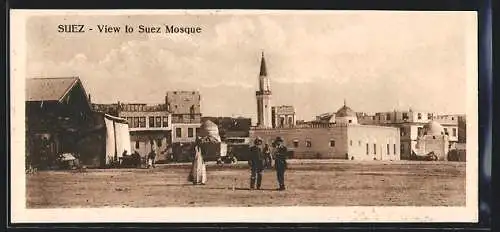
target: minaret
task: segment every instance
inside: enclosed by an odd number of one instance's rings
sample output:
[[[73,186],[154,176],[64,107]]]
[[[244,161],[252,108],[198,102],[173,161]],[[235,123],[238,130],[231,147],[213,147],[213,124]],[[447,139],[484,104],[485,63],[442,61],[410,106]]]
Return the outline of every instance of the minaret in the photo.
[[[263,128],[268,128],[272,127],[271,110],[271,98],[272,94],[270,88],[270,81],[267,75],[266,62],[265,64],[264,52],[262,52],[259,79],[259,89],[256,93],[257,105],[257,126]]]

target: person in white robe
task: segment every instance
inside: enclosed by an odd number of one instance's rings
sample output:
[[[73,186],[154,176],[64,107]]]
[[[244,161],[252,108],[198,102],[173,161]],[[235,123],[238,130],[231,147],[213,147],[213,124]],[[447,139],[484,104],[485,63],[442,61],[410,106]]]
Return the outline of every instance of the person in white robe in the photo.
[[[207,180],[206,165],[203,159],[203,156],[201,146],[201,141],[198,137],[196,142],[195,149],[195,154],[193,162],[191,171],[189,175],[189,181],[196,185],[199,184],[203,185],[206,184]]]

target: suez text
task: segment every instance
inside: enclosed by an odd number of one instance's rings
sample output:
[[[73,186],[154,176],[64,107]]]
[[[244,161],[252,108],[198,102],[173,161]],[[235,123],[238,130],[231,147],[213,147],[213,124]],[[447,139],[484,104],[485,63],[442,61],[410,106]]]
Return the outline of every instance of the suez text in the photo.
[[[164,33],[193,34],[197,34],[202,33],[202,28],[198,26],[178,26],[170,25],[158,26],[154,26],[138,25],[136,33]],[[93,31],[92,27],[87,27],[81,24],[59,24],[56,30],[60,33],[83,33],[87,31]],[[122,32],[129,33],[134,33],[134,27],[126,25],[123,31],[121,26],[107,25],[97,25],[97,31],[101,33],[118,33]]]

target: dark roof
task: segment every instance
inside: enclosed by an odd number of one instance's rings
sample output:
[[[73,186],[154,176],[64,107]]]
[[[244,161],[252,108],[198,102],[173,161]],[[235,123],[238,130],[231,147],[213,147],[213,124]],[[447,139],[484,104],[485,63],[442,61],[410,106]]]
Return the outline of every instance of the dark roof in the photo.
[[[263,51],[262,54],[261,62],[260,71],[260,76],[267,76],[267,72],[265,60]]]
[[[59,78],[34,78],[26,79],[26,101],[60,101],[79,81],[79,77],[61,77]]]
[[[345,105],[337,111],[335,115],[337,117],[355,117],[357,116],[355,112],[350,108]]]

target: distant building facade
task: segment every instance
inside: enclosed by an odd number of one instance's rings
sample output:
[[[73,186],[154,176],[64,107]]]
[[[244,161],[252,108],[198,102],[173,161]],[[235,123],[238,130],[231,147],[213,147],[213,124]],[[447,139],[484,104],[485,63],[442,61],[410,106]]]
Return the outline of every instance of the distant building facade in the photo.
[[[390,127],[367,125],[361,125],[357,123],[356,115],[345,111],[349,108],[345,105],[338,110],[337,114],[343,115],[340,121],[346,121],[346,123],[306,124],[301,124],[294,127],[272,128],[262,128],[256,127],[251,130],[251,137],[261,137],[268,144],[272,144],[273,140],[278,136],[284,138],[286,146],[293,150],[294,158],[303,159],[339,159],[362,160],[400,160],[400,142],[399,129],[394,127]]]
[[[130,137],[131,141],[132,151],[137,151],[142,157],[146,157],[152,150],[157,154],[157,160],[162,161],[167,160],[168,150],[171,146],[172,141],[171,136],[172,126],[171,119],[171,114],[168,112],[165,104],[152,105],[133,103],[120,103],[119,107],[120,109],[118,114],[120,118],[126,119],[129,125]]]
[[[334,113],[329,113],[322,115],[312,122],[297,121],[295,117],[295,110],[293,106],[284,105],[271,107],[271,96],[270,81],[267,74],[267,69],[264,57],[262,54],[259,79],[259,90],[256,92],[258,124],[250,130],[250,137],[254,138],[259,137],[263,138],[264,142],[270,145],[277,136],[283,137],[287,146],[294,152],[294,158],[310,158],[370,160],[398,160],[400,157],[400,136],[398,128],[392,127],[373,125],[360,125],[358,122],[358,117],[355,111],[348,107],[344,100],[344,105]],[[267,117],[270,113],[271,118]]]
[[[284,128],[293,127],[296,125],[295,118],[295,110],[293,106],[285,105],[281,105],[283,106],[273,106],[271,116],[272,114],[272,127],[275,128]]]
[[[171,114],[171,121],[173,154],[177,156],[173,159],[180,160],[189,160],[191,155],[192,155],[193,145],[195,141],[201,125],[201,94],[197,91],[169,91],[166,95],[165,100],[167,109]]]
[[[444,134],[448,135],[448,137],[450,148],[453,148],[458,141],[458,115],[439,115],[429,112],[415,111],[411,110],[405,111],[381,112],[373,114],[357,113],[360,124],[369,125],[376,125],[397,127],[400,129],[401,137],[401,159],[410,159],[413,151],[417,150],[417,139],[423,135],[424,131],[424,126],[431,121],[435,121],[442,125]]]

